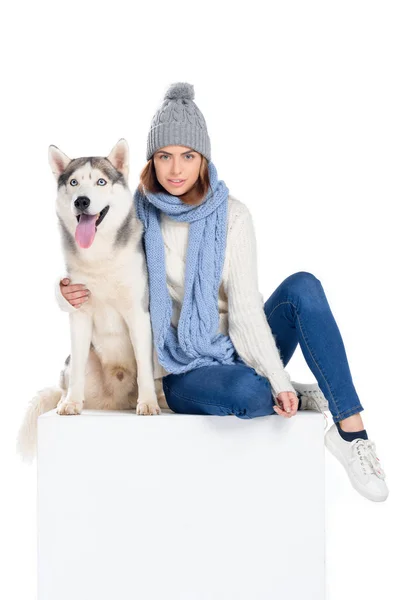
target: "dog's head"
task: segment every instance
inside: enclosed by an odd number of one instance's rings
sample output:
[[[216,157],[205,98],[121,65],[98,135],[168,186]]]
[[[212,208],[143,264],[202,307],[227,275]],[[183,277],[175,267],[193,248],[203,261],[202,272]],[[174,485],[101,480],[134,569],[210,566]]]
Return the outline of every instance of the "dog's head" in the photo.
[[[128,188],[129,158],[129,151],[127,143],[124,139],[120,139],[107,157],[84,157],[71,159],[54,145],[49,145],[49,162],[58,185],[57,212],[63,226],[67,228],[69,233],[73,235],[77,244],[82,248],[88,248],[93,244],[98,228],[103,234],[109,232],[115,233],[123,224],[131,210],[133,205],[132,195]]]

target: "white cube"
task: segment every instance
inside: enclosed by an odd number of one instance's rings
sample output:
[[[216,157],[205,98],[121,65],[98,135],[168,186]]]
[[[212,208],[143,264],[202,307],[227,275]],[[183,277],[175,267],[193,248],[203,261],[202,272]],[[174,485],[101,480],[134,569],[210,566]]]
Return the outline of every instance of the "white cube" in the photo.
[[[54,409],[38,418],[38,600],[294,600],[323,600],[325,596],[325,521],[324,416],[317,412],[301,411],[289,419],[274,415],[245,420],[232,416],[179,415],[165,409],[161,415],[139,416],[133,411],[108,411],[84,410],[81,415],[60,416]]]

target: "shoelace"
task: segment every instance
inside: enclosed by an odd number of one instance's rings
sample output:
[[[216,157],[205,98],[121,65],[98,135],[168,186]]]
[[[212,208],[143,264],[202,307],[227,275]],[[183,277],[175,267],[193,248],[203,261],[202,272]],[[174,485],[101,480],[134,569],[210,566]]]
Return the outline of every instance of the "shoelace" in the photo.
[[[323,414],[325,419],[324,430],[325,431],[328,425],[328,418],[326,414],[320,408],[318,403],[315,398],[311,396],[311,394],[316,395],[320,394],[320,392],[316,390],[310,390],[310,395],[308,396],[307,397],[303,391],[303,394],[300,396],[302,401],[307,402],[314,407],[314,411],[315,410],[322,413]]]
[[[385,479],[386,475],[375,452],[375,443],[368,439],[366,440],[359,438],[352,442],[353,448],[353,455],[352,462],[358,459],[356,455],[358,453],[364,473],[369,474],[373,474],[381,479]]]

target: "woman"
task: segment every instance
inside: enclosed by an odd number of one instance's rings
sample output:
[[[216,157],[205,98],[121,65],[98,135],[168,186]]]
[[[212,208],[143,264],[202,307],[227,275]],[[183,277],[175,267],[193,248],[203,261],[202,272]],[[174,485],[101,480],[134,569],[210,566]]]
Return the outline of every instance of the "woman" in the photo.
[[[227,415],[249,418],[274,414],[290,419],[299,409],[330,410],[334,423],[326,435],[326,445],[344,466],[354,487],[364,496],[375,501],[386,500],[388,493],[384,472],[375,453],[375,444],[369,440],[360,415],[363,409],[353,384],[342,339],[320,281],[310,273],[300,271],[286,278],[263,305],[258,289],[255,234],[251,215],[247,207],[229,194],[225,183],[219,179],[211,159],[210,142],[204,117],[194,102],[193,85],[178,82],[169,88],[160,108],[153,117],[147,143],[147,164],[143,170],[134,198],[137,215],[144,224],[144,241],[149,279],[151,317],[155,349],[155,377],[161,377],[167,402],[173,412],[194,414]],[[291,381],[285,369],[298,344],[319,385],[303,386]],[[69,286],[67,278],[61,282],[59,300],[75,310],[86,300],[86,292],[81,285]]]

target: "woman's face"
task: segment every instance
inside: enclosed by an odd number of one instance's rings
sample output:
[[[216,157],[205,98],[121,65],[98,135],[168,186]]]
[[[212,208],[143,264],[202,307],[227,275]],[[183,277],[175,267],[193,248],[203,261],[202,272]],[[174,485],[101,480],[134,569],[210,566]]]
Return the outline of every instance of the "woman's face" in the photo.
[[[171,145],[162,148],[156,151],[153,156],[156,175],[159,182],[169,193],[178,196],[184,194],[190,190],[196,182],[199,176],[201,161],[201,154],[188,147],[177,145]]]

